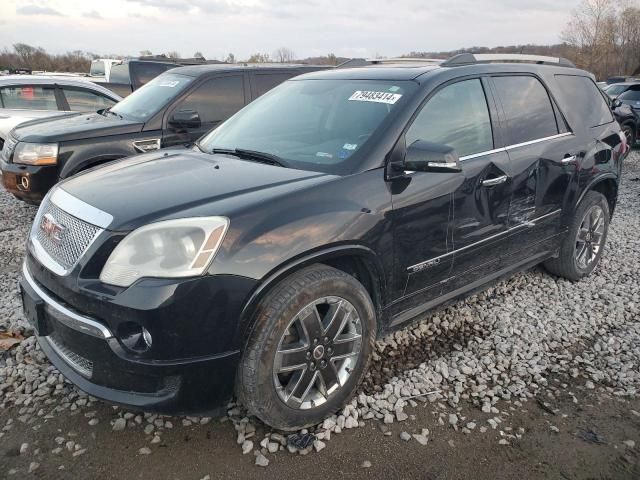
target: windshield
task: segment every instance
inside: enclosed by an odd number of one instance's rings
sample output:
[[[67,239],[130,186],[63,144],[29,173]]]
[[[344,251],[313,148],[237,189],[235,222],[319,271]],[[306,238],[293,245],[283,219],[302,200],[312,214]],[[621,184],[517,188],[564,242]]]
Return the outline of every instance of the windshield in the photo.
[[[627,87],[624,85],[613,85],[609,87],[608,87],[605,91],[608,95],[614,97],[625,91]]]
[[[154,115],[172,99],[185,89],[193,80],[193,77],[178,74],[166,73],[157,77],[139,89],[135,91],[114,106],[111,111],[127,119],[139,121],[145,121]]]
[[[413,82],[387,82],[360,80],[310,80],[287,81],[250,104],[199,142],[199,147],[206,152],[240,149],[260,152],[280,158],[285,165],[295,168],[339,174],[347,172],[357,164],[378,130],[382,131],[416,87]]]

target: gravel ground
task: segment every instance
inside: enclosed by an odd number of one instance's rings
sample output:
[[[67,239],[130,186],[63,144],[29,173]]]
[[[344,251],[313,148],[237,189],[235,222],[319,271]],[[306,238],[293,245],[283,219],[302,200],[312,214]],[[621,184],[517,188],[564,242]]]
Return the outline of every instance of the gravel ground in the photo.
[[[560,392],[576,405],[586,392],[593,391],[609,398],[634,401],[640,382],[640,276],[638,272],[640,217],[637,207],[640,195],[640,153],[636,149],[626,161],[623,182],[604,257],[595,274],[576,284],[551,276],[539,268],[518,275],[449,308],[434,313],[378,342],[373,364],[361,390],[345,409],[310,431],[313,437],[289,437],[272,431],[246,415],[241,406],[230,404],[227,419],[235,428],[239,454],[255,455],[255,465],[264,466],[277,459],[279,449],[301,454],[322,451],[334,435],[358,427],[374,425],[385,435],[397,435],[397,428],[408,427],[399,433],[400,439],[426,446],[433,434],[427,429],[414,429],[418,405],[427,404],[437,425],[463,434],[497,432],[496,443],[506,446],[519,443],[528,432],[519,426],[520,412],[526,412],[532,403],[553,415],[553,400]],[[140,441],[139,456],[152,454],[162,443],[167,431],[210,423],[210,418],[183,417],[173,418],[109,408],[67,383],[38,349],[22,315],[17,286],[24,241],[36,209],[20,203],[0,189],[0,330],[18,331],[27,338],[8,352],[0,353],[0,412],[7,408],[0,437],[27,426],[36,431],[51,421],[82,414],[92,428],[101,420],[94,412],[107,410],[110,429],[138,431]],[[77,458],[86,452],[84,439],[61,436],[50,439],[51,448],[33,455],[24,468],[37,471],[45,456],[67,451]],[[627,448],[636,448],[634,439],[628,439]],[[30,446],[25,442],[23,454],[29,455]],[[553,433],[559,427],[547,425]],[[14,468],[7,473],[20,473]]]

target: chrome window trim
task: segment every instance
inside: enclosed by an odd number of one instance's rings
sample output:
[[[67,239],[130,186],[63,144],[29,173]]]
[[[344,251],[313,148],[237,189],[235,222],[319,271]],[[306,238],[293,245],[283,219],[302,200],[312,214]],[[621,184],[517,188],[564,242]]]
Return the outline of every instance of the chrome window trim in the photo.
[[[23,264],[23,275],[28,284],[33,288],[36,293],[45,303],[47,307],[52,309],[61,315],[55,315],[56,320],[77,331],[102,339],[108,339],[114,336],[108,328],[92,319],[76,313],[59,303],[52,298],[38,285],[29,272],[25,261]]]
[[[460,161],[464,161],[496,153],[505,152],[518,148],[535,144],[555,139],[562,138],[569,136],[574,136],[573,132],[567,132],[558,134],[551,136],[533,140],[517,144],[510,145],[496,149],[491,150],[474,154],[464,156],[459,158]]]
[[[79,219],[101,228],[105,229],[110,225],[113,220],[113,216],[85,202],[70,194],[60,187],[57,187],[53,192],[50,199],[54,204],[69,214]]]
[[[513,232],[526,227],[533,227],[537,223],[549,217],[557,215],[561,213],[561,209],[558,209],[529,221],[520,224],[486,238],[473,243],[461,248],[453,250],[437,257],[427,260],[406,268],[409,273],[415,273],[421,271],[426,266],[456,253],[462,252],[499,237]]]

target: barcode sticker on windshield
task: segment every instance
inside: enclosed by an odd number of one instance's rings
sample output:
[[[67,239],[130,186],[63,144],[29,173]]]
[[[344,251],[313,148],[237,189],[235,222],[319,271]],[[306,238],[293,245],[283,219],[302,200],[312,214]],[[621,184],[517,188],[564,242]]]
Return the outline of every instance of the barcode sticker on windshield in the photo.
[[[352,94],[352,96],[347,100],[352,101],[359,101],[380,103],[391,104],[395,104],[402,96],[402,94],[374,91],[357,91]]]
[[[163,87],[168,87],[173,88],[179,84],[179,81],[163,81],[158,83],[158,86]]]

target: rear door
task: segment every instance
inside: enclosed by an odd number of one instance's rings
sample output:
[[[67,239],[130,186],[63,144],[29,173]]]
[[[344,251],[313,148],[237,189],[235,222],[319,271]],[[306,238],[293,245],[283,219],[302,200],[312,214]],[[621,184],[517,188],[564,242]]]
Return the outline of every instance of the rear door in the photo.
[[[164,119],[163,143],[164,147],[175,145],[192,143],[206,133],[215,128],[242,108],[246,104],[245,78],[243,73],[224,75],[206,79],[195,86],[188,94],[177,101],[175,105],[168,109]],[[175,113],[180,112],[196,112],[200,119],[200,126],[191,128],[177,128],[171,125],[170,120]]]
[[[512,197],[508,225],[511,232],[510,241],[506,244],[504,253],[509,256],[508,263],[514,263],[545,254],[558,243],[552,238],[562,231],[562,211],[572,193],[579,157],[585,153],[581,143],[569,129],[553,97],[541,79],[531,74],[492,76],[492,83],[503,121],[506,148],[513,167]]]

